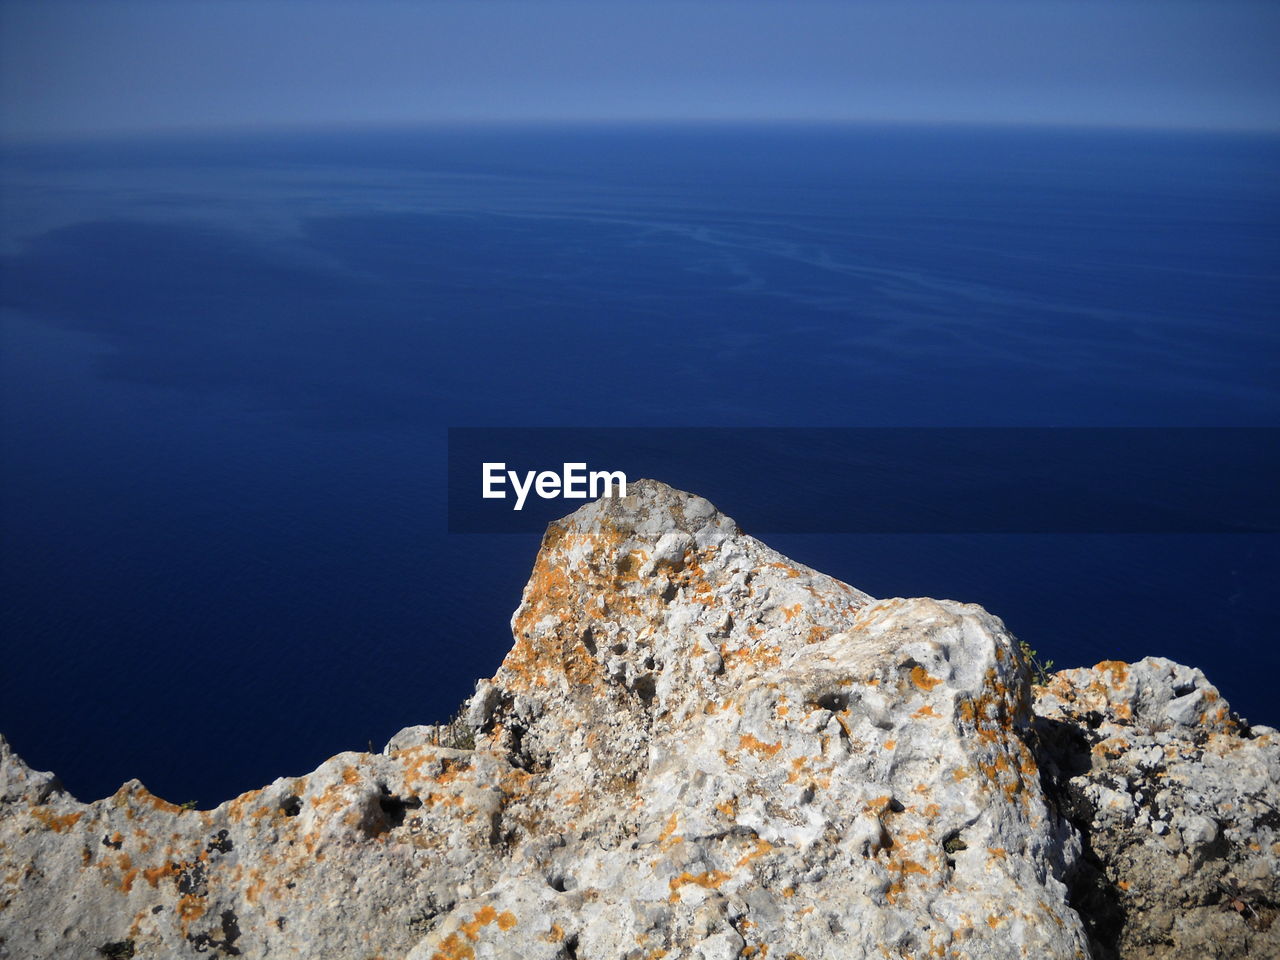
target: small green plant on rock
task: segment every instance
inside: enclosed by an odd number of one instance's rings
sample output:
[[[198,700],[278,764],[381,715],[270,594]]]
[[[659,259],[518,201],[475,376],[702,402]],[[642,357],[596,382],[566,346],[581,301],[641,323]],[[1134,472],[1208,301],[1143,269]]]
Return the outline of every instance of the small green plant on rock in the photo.
[[[198,801],[194,800],[188,800],[178,805],[181,811],[194,811],[197,809]]]
[[[436,725],[434,736],[434,745],[459,750],[473,750],[475,746],[475,738],[474,731],[466,721],[466,712],[467,704],[465,701],[444,724]]]
[[[1040,686],[1047,685],[1051,678],[1055,661],[1051,659],[1042,661],[1039,656],[1038,652],[1025,641],[1019,641],[1019,646],[1024,659],[1031,671],[1033,684]]]

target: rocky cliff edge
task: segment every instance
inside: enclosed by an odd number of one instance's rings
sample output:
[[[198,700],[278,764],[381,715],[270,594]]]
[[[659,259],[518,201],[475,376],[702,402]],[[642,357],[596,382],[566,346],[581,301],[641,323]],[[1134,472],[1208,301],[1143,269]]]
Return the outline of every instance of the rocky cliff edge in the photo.
[[[1060,672],[1036,688],[1017,644],[999,620],[976,605],[929,599],[873,599],[748,537],[706,500],[643,480],[622,499],[594,502],[549,528],[512,624],[514,644],[493,679],[481,681],[458,723],[406,728],[379,754],[349,753],[208,810],[183,810],[130,781],[112,797],[86,805],[66,793],[52,774],[33,772],[0,740],[0,957],[317,957],[427,960],[617,958],[1069,958],[1280,957],[1280,735],[1239,720],[1200,671],[1157,658]]]

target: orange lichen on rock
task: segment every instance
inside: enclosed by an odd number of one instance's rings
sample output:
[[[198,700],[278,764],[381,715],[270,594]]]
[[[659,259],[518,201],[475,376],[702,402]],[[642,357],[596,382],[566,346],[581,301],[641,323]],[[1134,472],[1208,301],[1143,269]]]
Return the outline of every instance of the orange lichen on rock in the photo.
[[[665,850],[681,841],[682,838],[675,832],[678,825],[678,818],[677,814],[673,812],[659,837],[657,842],[660,849]]]
[[[735,866],[739,868],[747,865],[754,860],[768,853],[773,850],[773,844],[762,837],[756,836],[754,848],[748,852],[738,860]]]
[[[804,773],[804,769],[807,763],[807,757],[802,756],[800,757],[794,757],[791,762],[792,769],[788,772],[787,779],[787,783],[795,783],[799,781]]]
[[[1129,743],[1124,737],[1116,736],[1102,741],[1092,746],[1091,751],[1110,759],[1117,758],[1129,749]]]
[[[1129,664],[1123,661],[1113,660],[1098,662],[1093,669],[1108,672],[1110,676],[1110,682],[1113,687],[1118,688],[1125,684],[1128,678]]]
[[[432,960],[474,960],[475,956],[474,949],[465,941],[459,938],[456,933],[450,933],[439,946],[438,950],[432,954]]]
[[[941,679],[932,676],[920,665],[918,664],[910,670],[910,678],[914,685],[922,690],[926,691],[931,690],[943,681]]]
[[[739,748],[747,750],[762,758],[772,758],[782,749],[783,743],[779,741],[775,743],[766,743],[749,733],[739,736]]]
[[[669,899],[673,904],[679,900],[679,889],[686,884],[696,885],[708,889],[718,889],[729,877],[728,872],[717,870],[710,870],[695,875],[685,871],[674,877],[668,882],[672,893]]]
[[[863,811],[874,816],[881,816],[891,812],[893,805],[893,798],[889,795],[882,795],[874,798],[866,802],[863,806]]]
[[[172,862],[168,862],[159,867],[147,868],[143,870],[143,875],[150,887],[156,888],[159,882],[162,878],[175,875],[179,873],[181,869],[177,863]]]
[[[59,834],[76,825],[83,816],[83,812],[77,812],[58,816],[44,806],[36,806],[30,809],[31,816],[41,823],[48,829]]]
[[[759,672],[765,669],[779,666],[781,661],[781,648],[776,645],[743,646],[731,648],[726,644],[721,644],[719,652],[727,669],[750,668],[754,671]]]
[[[206,911],[207,906],[203,899],[193,894],[184,894],[176,905],[175,910],[180,919],[183,938],[188,936],[190,924],[202,917]]]
[[[250,903],[257,903],[268,881],[262,871],[255,868],[250,870],[250,875],[251,881],[246,887],[246,900]]]
[[[927,869],[916,861],[908,859],[891,860],[888,865],[890,870],[898,876],[891,882],[886,892],[886,898],[890,904],[895,903],[898,897],[905,891],[907,879],[910,875],[927,875]]]
[[[493,905],[485,905],[473,915],[472,920],[460,924],[460,931],[472,942],[478,940],[482,929],[492,924],[496,924],[501,931],[508,931],[517,925],[517,921],[514,915],[509,911],[497,912]]]
[[[471,762],[465,759],[443,758],[441,762],[441,772],[434,778],[437,784],[446,785],[452,783],[463,774],[471,771]]]
[[[165,800],[153,794],[143,786],[135,783],[132,787],[126,786],[121,788],[112,798],[115,805],[140,804],[145,804],[159,811],[176,814],[185,813],[185,808]],[[134,809],[130,806],[126,806],[126,816],[130,819],[134,819]]]

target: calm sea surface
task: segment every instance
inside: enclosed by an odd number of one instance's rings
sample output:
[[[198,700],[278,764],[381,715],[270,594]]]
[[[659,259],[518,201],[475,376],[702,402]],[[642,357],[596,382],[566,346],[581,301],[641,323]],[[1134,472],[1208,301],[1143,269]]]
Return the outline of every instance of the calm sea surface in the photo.
[[[166,799],[212,804],[348,749],[378,747],[401,726],[445,718],[510,646],[508,622],[538,545],[536,534],[448,535],[445,508],[446,426],[1280,426],[1280,139],[1247,136],[1027,130],[655,128],[450,130],[65,145],[6,150],[0,175],[0,283],[3,329],[0,732],[37,768],[55,769],[78,797],[99,798],[135,775]],[[933,595],[983,603],[1060,667],[1157,653],[1201,666],[1248,719],[1280,726],[1273,608],[1280,556],[1276,535],[781,535],[770,544],[875,595]],[[776,465],[729,462],[706,495],[732,516],[738,479]]]

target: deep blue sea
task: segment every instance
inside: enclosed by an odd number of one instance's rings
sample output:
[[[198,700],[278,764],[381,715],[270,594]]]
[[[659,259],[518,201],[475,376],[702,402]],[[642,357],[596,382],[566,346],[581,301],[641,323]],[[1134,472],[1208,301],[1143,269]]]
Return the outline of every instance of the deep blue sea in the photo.
[[[101,142],[5,148],[0,169],[0,289],[3,311],[3,601],[0,730],[35,768],[54,769],[80,798],[100,798],[135,776],[165,798],[210,805],[346,750],[378,747],[401,726],[443,719],[500,661],[510,642],[508,622],[538,546],[537,533],[449,534],[446,527],[446,429],[451,426],[984,427],[1280,427],[1280,138],[1248,135],[968,128],[653,126],[460,129]],[[1158,654],[1202,666],[1242,715],[1280,726],[1274,608],[1280,559],[1276,534],[978,533],[770,534],[772,546],[878,596],[932,595],[982,603],[1059,667]],[[777,464],[727,461],[700,492],[732,515],[744,482]]]

